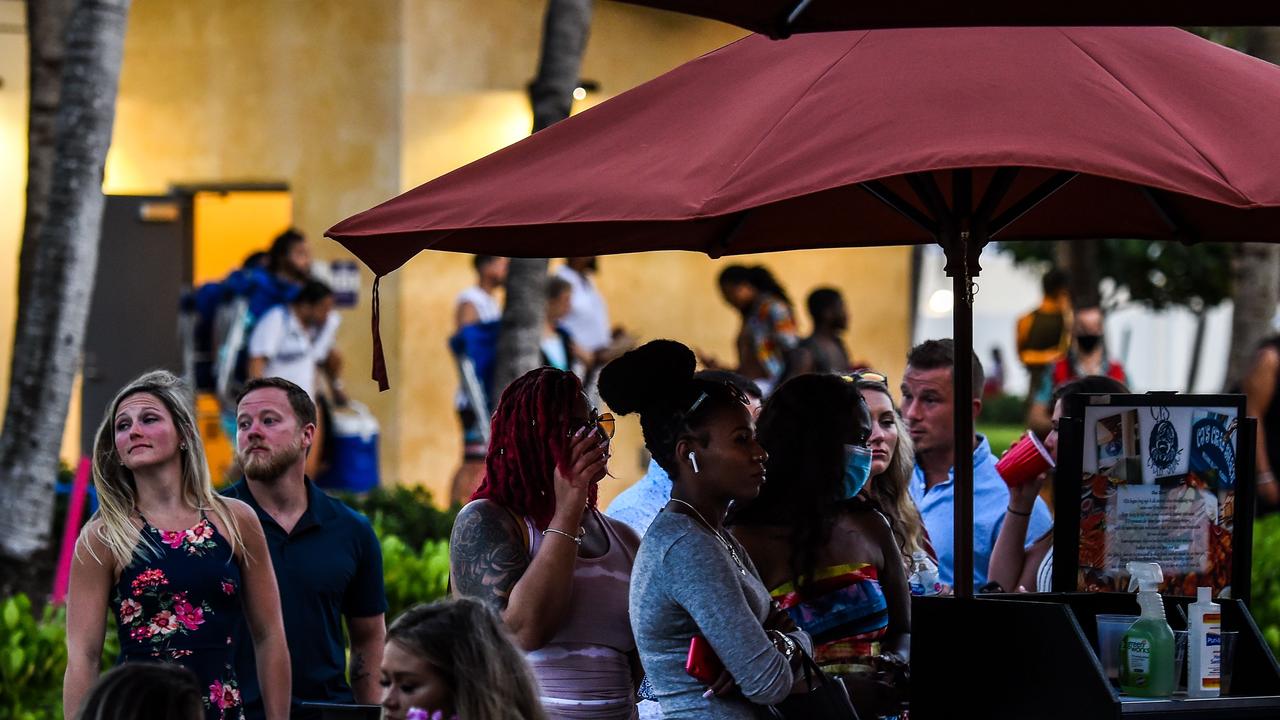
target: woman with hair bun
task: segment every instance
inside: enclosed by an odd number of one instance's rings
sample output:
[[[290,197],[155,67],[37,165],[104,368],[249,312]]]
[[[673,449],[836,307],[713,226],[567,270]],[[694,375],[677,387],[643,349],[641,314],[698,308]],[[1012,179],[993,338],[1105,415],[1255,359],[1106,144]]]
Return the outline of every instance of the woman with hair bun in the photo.
[[[826,672],[844,677],[859,713],[865,717],[893,716],[901,709],[897,681],[905,675],[910,645],[910,596],[904,562],[889,522],[864,491],[872,471],[873,452],[867,444],[872,433],[871,415],[851,376],[808,374],[789,379],[770,398],[760,416],[760,440],[769,453],[769,482],[757,498],[736,505],[731,520],[734,533],[747,549],[773,597],[798,625],[813,635],[815,660]]]
[[[473,598],[457,598],[413,607],[401,614],[389,627],[381,667],[383,720],[413,720],[413,716],[453,720],[545,720],[534,680],[527,665],[493,610]]]
[[[596,508],[597,484],[605,475],[614,419],[591,408],[576,375],[545,366],[525,374],[504,390],[494,412],[484,478],[471,501],[458,515],[451,535],[450,568],[452,587],[457,594],[477,598],[497,610],[518,645],[526,654],[538,681],[545,710],[551,719],[624,720],[636,717],[635,692],[640,670],[628,615],[628,597],[631,569],[639,539],[627,525],[604,517]]]
[[[791,303],[785,291],[767,268],[760,266],[728,265],[719,276],[718,282],[722,297],[742,315],[742,327],[737,341],[739,360],[738,372],[758,383],[767,396],[785,375],[790,356],[800,341]]]
[[[671,500],[646,531],[633,570],[630,604],[632,625],[643,665],[666,719],[745,720],[756,717],[758,706],[777,704],[794,691],[808,691],[796,672],[803,651],[812,649],[808,636],[774,605],[746,551],[722,527],[730,503],[756,497],[764,480],[767,455],[756,439],[754,423],[743,395],[730,384],[695,378],[695,355],[681,343],[660,339],[625,354],[602,369],[599,386],[602,398],[619,414],[639,413],[646,447],[672,480]],[[701,636],[725,669],[708,686],[684,672],[693,636]]]

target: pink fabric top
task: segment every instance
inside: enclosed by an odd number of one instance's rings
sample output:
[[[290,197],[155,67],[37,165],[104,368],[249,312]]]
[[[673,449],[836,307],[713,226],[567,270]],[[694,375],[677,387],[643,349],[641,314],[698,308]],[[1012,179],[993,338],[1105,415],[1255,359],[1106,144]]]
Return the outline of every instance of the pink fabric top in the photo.
[[[631,571],[636,550],[621,539],[614,521],[593,510],[605,530],[610,548],[599,558],[577,558],[570,593],[570,606],[566,621],[545,646],[527,655],[538,681],[545,709],[551,718],[632,718],[635,712],[634,691],[628,657],[635,649],[628,608]],[[530,518],[525,517],[530,539],[531,556],[538,552],[543,538]]]

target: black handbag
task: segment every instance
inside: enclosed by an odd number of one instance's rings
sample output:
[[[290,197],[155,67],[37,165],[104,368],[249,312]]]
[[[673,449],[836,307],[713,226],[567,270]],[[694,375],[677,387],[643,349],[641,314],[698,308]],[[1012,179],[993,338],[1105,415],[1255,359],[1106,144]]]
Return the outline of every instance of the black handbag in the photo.
[[[764,707],[759,715],[764,720],[859,720],[859,716],[854,708],[843,679],[838,676],[827,676],[803,648],[796,648],[801,657],[801,665],[809,692],[789,695],[784,701],[772,706]]]

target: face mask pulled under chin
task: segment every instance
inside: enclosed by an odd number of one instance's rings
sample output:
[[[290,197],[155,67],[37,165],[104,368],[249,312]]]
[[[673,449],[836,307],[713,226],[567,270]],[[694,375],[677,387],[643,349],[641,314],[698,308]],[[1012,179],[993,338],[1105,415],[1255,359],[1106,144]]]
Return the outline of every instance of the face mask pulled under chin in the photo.
[[[1089,353],[1095,350],[1101,343],[1103,339],[1102,335],[1083,334],[1075,336],[1076,342],[1082,352]]]
[[[872,451],[864,446],[844,445],[845,465],[842,482],[842,487],[839,499],[844,500],[852,499],[858,495],[866,485],[870,477],[872,458]]]

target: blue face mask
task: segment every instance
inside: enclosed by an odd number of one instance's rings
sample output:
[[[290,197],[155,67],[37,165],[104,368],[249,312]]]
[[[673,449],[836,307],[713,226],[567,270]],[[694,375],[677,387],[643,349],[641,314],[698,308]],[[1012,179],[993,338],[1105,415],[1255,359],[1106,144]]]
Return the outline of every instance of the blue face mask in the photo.
[[[872,452],[867,446],[844,445],[845,465],[840,499],[852,499],[860,493],[867,483],[871,475]]]

